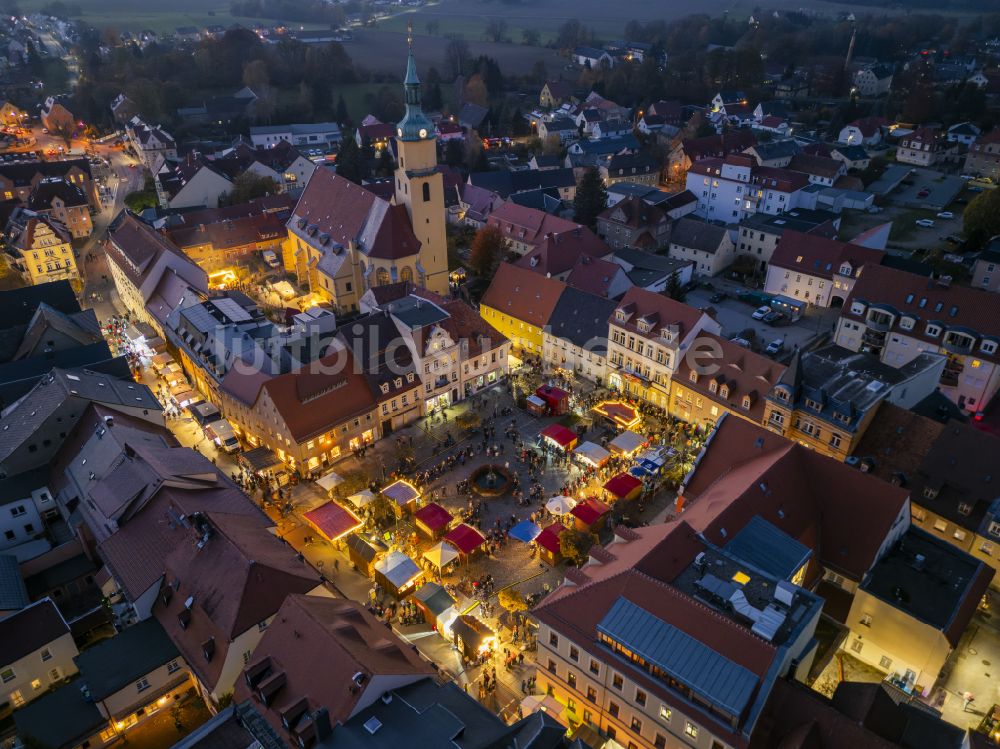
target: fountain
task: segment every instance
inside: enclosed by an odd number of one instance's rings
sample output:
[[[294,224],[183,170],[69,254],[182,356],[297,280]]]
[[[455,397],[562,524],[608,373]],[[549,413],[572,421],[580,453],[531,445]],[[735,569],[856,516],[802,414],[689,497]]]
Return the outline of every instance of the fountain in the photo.
[[[489,497],[501,497],[509,491],[513,483],[513,475],[504,466],[493,464],[486,464],[475,469],[470,474],[469,481],[471,490],[480,496]]]

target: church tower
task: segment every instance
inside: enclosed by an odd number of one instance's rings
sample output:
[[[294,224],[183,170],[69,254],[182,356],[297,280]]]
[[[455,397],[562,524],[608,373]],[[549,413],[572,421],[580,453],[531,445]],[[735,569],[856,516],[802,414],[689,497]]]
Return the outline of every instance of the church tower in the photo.
[[[409,52],[404,86],[405,96],[405,117],[398,123],[397,132],[398,165],[395,174],[395,203],[406,207],[414,234],[421,244],[419,255],[416,281],[421,286],[440,294],[448,294],[448,272],[445,199],[443,177],[437,170],[437,151],[435,127],[421,110],[420,87],[412,46],[412,22],[408,36]]]

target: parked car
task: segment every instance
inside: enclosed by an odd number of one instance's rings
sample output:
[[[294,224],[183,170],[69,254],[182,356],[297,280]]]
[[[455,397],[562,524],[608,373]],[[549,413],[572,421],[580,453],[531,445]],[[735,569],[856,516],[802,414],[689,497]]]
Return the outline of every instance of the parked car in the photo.
[[[944,211],[936,213],[937,218],[947,220],[954,219],[954,213],[950,211]]]
[[[768,306],[761,306],[755,310],[752,314],[752,319],[757,320],[762,320],[769,314],[774,311]]]
[[[725,292],[717,292],[710,297],[710,302],[714,304],[714,303],[718,303],[728,298],[728,294]]]
[[[914,222],[916,225],[925,228],[932,228],[935,226],[935,222],[930,219],[920,219]]]
[[[765,323],[771,325],[777,325],[781,323],[786,319],[786,315],[782,312],[776,310],[772,310],[762,318]]]
[[[917,197],[922,199],[928,197],[930,193],[929,189],[924,188],[917,193]]]
[[[777,354],[781,352],[784,348],[784,338],[780,339],[776,339],[770,342],[765,349],[765,353],[772,356]]]

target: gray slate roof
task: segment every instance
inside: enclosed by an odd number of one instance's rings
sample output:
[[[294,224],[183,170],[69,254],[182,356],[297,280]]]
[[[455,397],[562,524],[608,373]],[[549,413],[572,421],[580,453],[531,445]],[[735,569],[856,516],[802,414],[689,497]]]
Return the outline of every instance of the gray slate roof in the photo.
[[[573,344],[603,356],[607,350],[607,322],[617,306],[617,302],[600,297],[568,286],[561,295],[549,319],[549,326],[552,334],[568,340]]]
[[[102,700],[126,687],[130,687],[141,678],[179,656],[179,651],[157,619],[149,618],[82,652],[74,660],[94,700]]]
[[[29,605],[30,601],[27,592],[16,556],[3,553],[0,557],[0,610],[5,611],[19,610]]]
[[[678,220],[673,229],[670,239],[670,243],[691,249],[713,253],[717,251],[729,232],[725,227],[719,226],[694,219],[684,217]]]

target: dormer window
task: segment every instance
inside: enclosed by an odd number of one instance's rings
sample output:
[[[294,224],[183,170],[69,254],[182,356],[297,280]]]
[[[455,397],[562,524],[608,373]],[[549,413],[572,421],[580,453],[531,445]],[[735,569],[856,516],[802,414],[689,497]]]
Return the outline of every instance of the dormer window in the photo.
[[[712,393],[716,393],[718,390],[718,385],[717,381],[713,380],[709,382],[709,389]]]
[[[851,313],[855,315],[863,315],[865,312],[865,305],[858,301],[852,303],[851,309]]]
[[[619,308],[616,312],[616,319],[621,322],[627,321],[628,317],[625,311]]]
[[[380,385],[380,389],[382,393],[383,394],[388,394],[389,390],[389,384],[387,383],[383,383]]]
[[[394,382],[394,388],[398,388],[402,387],[402,379],[400,378],[396,378]]]
[[[984,353],[988,354],[992,354],[996,352],[998,346],[996,341],[988,340],[984,340],[981,344],[981,349]]]
[[[789,400],[790,394],[786,389],[782,388],[776,388],[775,393],[776,397],[780,400],[786,402]]]
[[[720,397],[725,398],[729,398],[729,385],[723,384],[719,389],[719,393]]]
[[[928,324],[926,328],[926,335],[933,337],[937,337],[941,332],[940,326],[932,324]]]
[[[415,376],[413,372],[409,372],[411,373],[407,373],[406,378],[408,383],[413,383],[415,379]]]
[[[928,486],[924,488],[923,494],[924,499],[934,500],[938,495],[938,489],[933,487]]]
[[[742,400],[742,408],[749,411],[752,405],[752,400],[749,395],[745,395]]]
[[[907,331],[912,330],[915,324],[915,319],[911,317],[905,316],[900,319],[900,328]]]
[[[822,411],[822,405],[818,402],[807,398],[805,401],[805,406],[810,409],[816,411]]]
[[[849,263],[845,263],[840,266],[839,271],[841,275],[848,276],[852,275],[852,267]]]
[[[643,320],[639,320],[637,324],[638,330],[643,333],[648,333],[650,328],[648,323]]]
[[[693,383],[697,383],[698,379],[698,375],[696,371],[692,370],[689,375],[689,380]]]

